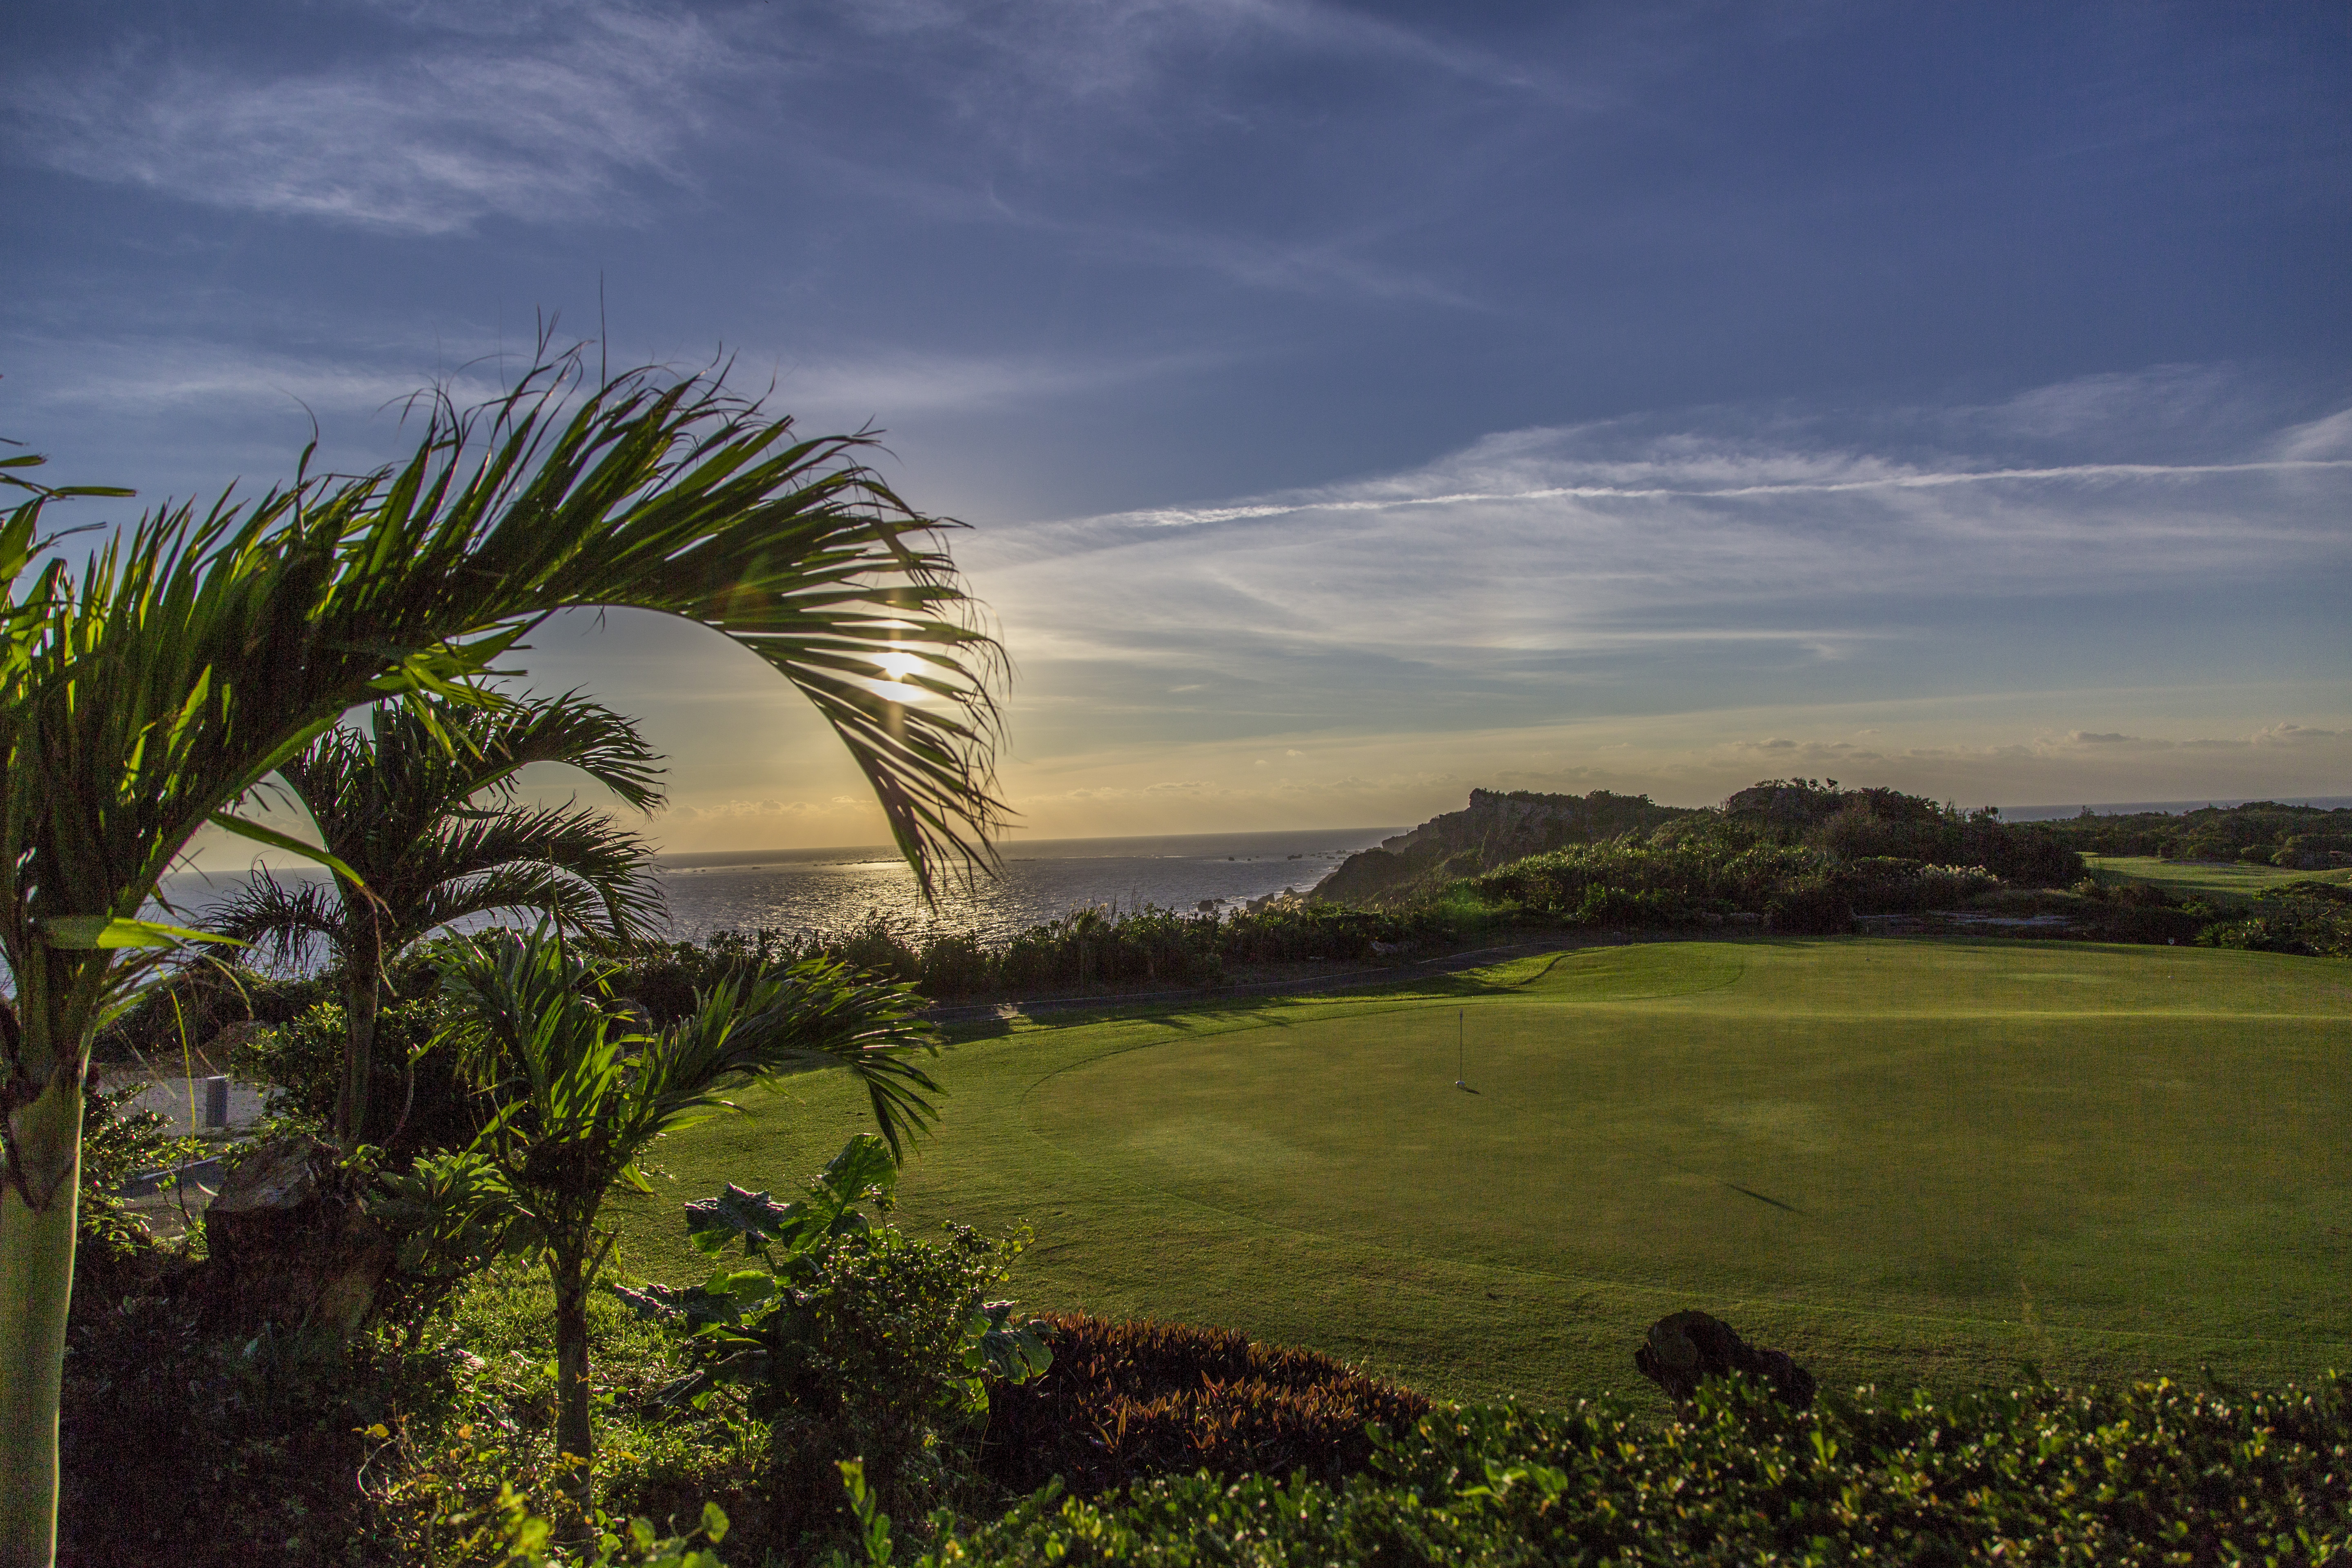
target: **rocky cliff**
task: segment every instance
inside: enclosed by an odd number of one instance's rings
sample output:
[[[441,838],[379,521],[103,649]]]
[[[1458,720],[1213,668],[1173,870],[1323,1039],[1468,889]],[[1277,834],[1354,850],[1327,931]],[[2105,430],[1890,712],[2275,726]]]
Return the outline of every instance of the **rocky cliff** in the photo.
[[[1441,816],[1348,859],[1309,892],[1311,900],[1363,906],[1402,901],[1460,878],[1485,872],[1533,854],[1570,845],[1596,842],[1696,813],[1691,809],[1657,805],[1645,795],[1624,796],[1600,790],[1584,796],[1473,790],[1467,809]]]

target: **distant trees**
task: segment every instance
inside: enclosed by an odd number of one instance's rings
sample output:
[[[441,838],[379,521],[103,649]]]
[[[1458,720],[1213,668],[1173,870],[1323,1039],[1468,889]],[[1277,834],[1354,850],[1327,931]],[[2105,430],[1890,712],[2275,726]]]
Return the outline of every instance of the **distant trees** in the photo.
[[[2208,806],[2175,814],[2157,812],[2082,816],[2048,825],[2063,843],[2082,852],[2113,856],[2152,856],[2181,860],[2233,861],[2312,870],[2352,863],[2352,811],[2258,801],[2226,808]]]

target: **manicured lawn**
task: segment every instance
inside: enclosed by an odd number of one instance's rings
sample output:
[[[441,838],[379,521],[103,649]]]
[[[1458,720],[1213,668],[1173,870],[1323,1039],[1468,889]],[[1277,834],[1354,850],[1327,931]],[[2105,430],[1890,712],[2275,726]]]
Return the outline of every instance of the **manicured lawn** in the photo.
[[[1214,1322],[1347,1356],[1436,1394],[1564,1398],[1638,1383],[1629,1358],[1645,1324],[1669,1310],[1702,1306],[1808,1362],[1830,1383],[1977,1384],[2035,1363],[2055,1377],[2111,1378],[2158,1370],[2273,1381],[2352,1364],[2352,966],[2260,953],[2042,943],[1833,940],[1644,944],[1561,954],[1368,996],[1264,1001],[971,1037],[941,1060],[950,1098],[940,1131],[908,1170],[901,1224],[1033,1225],[1038,1240],[1015,1276],[1026,1304]],[[729,1180],[782,1191],[869,1122],[862,1103],[825,1074],[672,1141],[662,1158],[677,1184],[623,1208],[625,1266],[674,1280],[696,1272],[677,1207]],[[1454,1089],[1458,1031],[1474,1094]]]
[[[2235,863],[2166,860],[2153,857],[2116,857],[2084,856],[2085,862],[2100,877],[2158,884],[2179,895],[2197,895],[2226,902],[2242,902],[2267,888],[2299,880],[2315,879],[2339,884],[2352,883],[2352,868],[2302,870]]]

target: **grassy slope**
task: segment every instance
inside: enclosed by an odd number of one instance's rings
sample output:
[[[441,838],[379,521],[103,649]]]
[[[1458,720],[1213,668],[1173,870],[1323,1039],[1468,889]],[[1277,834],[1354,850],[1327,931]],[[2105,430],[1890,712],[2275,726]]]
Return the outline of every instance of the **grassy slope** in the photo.
[[[2328,962],[2207,950],[1853,941],[1649,944],[1557,955],[1371,996],[1273,1000],[973,1038],[944,1059],[948,1114],[908,1174],[902,1223],[1033,1224],[1040,1238],[1017,1276],[1027,1303],[1212,1321],[1346,1356],[1437,1394],[1561,1398],[1636,1382],[1628,1357],[1650,1320],[1684,1305],[1714,1309],[1753,1337],[1793,1350],[1832,1382],[1977,1384],[2033,1362],[2054,1376],[2114,1377],[2158,1368],[2274,1380],[2352,1363],[2352,1156],[2341,1131],[2352,1097],[2352,971]],[[705,1195],[722,1180],[786,1187],[867,1123],[864,1108],[827,1074],[674,1140],[663,1160],[679,1180],[658,1202],[624,1207],[625,1266],[674,1279],[693,1272],[672,1200]],[[1474,1096],[1453,1089],[1457,1012],[1465,1020]]]
[[[2085,855],[2086,865],[2102,877],[2157,884],[2178,895],[2199,895],[2222,902],[2242,903],[2265,889],[2298,880],[2318,880],[2352,885],[2352,869],[2315,870],[2272,868],[2238,863],[2165,860],[2155,857],[2107,857]]]

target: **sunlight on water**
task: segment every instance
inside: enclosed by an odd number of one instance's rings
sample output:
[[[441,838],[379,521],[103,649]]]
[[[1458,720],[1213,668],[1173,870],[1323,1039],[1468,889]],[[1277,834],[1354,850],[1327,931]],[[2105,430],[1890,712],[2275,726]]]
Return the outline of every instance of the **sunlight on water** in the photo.
[[[1131,910],[1149,905],[1186,912],[1232,913],[1248,900],[1291,889],[1304,893],[1348,856],[1401,830],[1391,827],[1275,833],[1026,841],[1007,846],[1000,876],[968,890],[948,878],[935,911],[924,910],[912,872],[886,848],[857,848],[665,857],[661,871],[674,935],[694,941],[721,931],[768,928],[791,933],[845,931],[874,913],[919,927],[934,923],[998,940],[1089,906]],[[184,873],[166,879],[163,918],[199,921],[243,879],[233,873]],[[280,881],[303,879],[318,873],[280,869]]]

